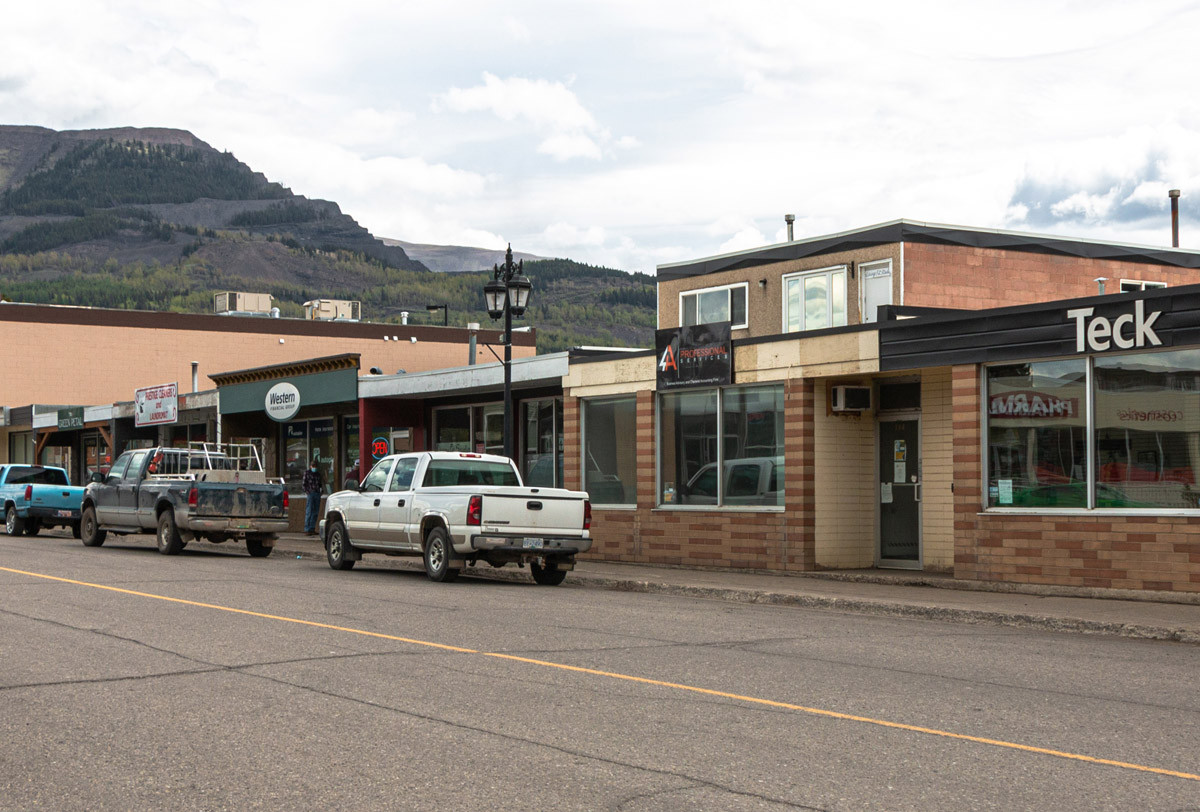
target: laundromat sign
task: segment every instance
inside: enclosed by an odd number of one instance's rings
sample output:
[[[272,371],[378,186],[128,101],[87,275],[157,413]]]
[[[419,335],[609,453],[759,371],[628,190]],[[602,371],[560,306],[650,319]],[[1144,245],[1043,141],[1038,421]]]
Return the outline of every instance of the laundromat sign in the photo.
[[[296,386],[288,382],[280,382],[271,387],[266,394],[264,405],[267,415],[272,419],[280,422],[289,420],[297,414],[300,408],[301,402],[300,392]]]

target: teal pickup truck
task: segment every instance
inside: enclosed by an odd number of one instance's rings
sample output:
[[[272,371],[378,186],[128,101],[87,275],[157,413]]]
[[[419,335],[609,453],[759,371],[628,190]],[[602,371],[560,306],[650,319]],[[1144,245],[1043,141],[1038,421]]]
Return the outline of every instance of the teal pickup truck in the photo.
[[[80,513],[84,487],[70,485],[66,471],[61,468],[37,465],[7,464],[0,466],[0,503],[3,507],[6,533],[11,536],[36,535],[41,528],[57,526],[70,527],[76,539],[80,536]]]

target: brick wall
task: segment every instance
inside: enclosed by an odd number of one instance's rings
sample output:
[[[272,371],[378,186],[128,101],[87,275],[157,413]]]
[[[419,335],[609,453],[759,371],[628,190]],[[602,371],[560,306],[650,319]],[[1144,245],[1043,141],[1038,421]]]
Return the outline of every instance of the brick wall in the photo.
[[[1094,295],[1098,294],[1097,277],[1108,277],[1106,292],[1119,292],[1121,278],[1166,283],[1171,286],[1200,283],[1200,271],[1157,264],[1084,258],[998,249],[906,242],[904,248],[904,305],[980,309]]]
[[[593,546],[586,558],[670,565],[754,569],[814,570],[814,454],[813,424],[814,388],[812,380],[792,380],[785,385],[785,418],[784,422],[786,510],[779,512],[656,509],[656,463],[654,391],[637,392],[637,509],[594,509],[592,529]],[[564,431],[566,447],[577,451],[567,454],[567,487],[579,487],[578,452],[580,447],[578,398],[567,397],[564,406]]]
[[[1200,518],[1161,516],[983,514],[981,510],[981,442],[979,414],[979,368],[961,365],[953,369],[955,557],[955,575],[960,578],[990,581],[1108,588],[1200,592]]]

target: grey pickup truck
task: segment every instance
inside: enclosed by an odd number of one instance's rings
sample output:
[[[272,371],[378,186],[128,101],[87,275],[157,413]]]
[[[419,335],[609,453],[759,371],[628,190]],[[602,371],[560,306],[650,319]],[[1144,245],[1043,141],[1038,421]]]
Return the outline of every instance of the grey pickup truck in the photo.
[[[95,474],[83,493],[80,521],[81,539],[86,546],[101,546],[109,531],[118,534],[156,532],[158,550],[166,555],[178,554],[190,540],[201,539],[212,542],[243,540],[251,557],[269,556],[278,533],[287,529],[288,496],[283,481],[266,477],[257,449],[251,445],[228,445],[196,444],[188,448],[152,448],[127,451],[116,460],[106,474]]]

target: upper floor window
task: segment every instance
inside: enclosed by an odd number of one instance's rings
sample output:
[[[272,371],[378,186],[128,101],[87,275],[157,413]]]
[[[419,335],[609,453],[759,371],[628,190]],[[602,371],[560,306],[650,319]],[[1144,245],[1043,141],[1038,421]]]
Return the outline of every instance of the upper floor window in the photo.
[[[1120,292],[1130,292],[1139,291],[1156,288],[1166,288],[1168,283],[1125,279],[1120,279]]]
[[[785,332],[805,331],[847,325],[847,299],[846,266],[839,266],[789,275],[783,278],[784,291],[783,316]]]
[[[747,295],[748,283],[730,285],[680,293],[681,326],[730,321],[732,329],[742,329],[747,327]]]

